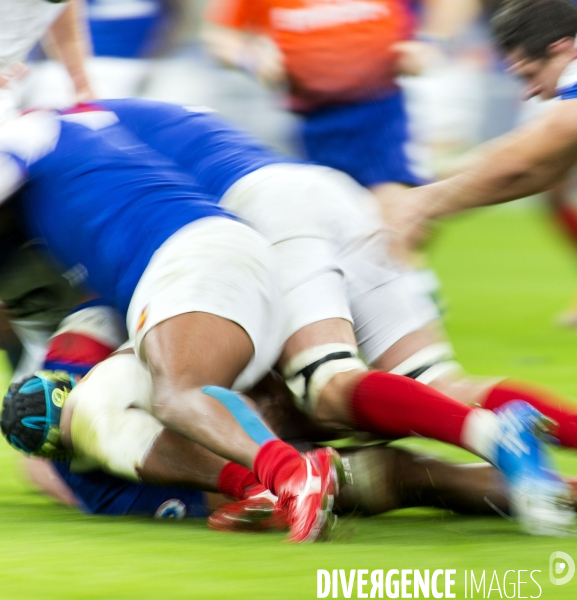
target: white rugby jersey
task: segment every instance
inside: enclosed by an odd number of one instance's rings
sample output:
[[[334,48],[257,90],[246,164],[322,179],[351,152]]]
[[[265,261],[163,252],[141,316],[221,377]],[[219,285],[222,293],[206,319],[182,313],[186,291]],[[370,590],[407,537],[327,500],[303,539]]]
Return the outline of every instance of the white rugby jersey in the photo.
[[[4,71],[13,63],[17,61],[24,61],[30,51],[43,36],[51,25],[67,6],[67,2],[52,3],[47,0],[0,0],[0,60],[0,72]]]
[[[557,94],[562,100],[573,99],[577,98],[577,60],[573,60],[567,67],[562,74],[557,84]]]

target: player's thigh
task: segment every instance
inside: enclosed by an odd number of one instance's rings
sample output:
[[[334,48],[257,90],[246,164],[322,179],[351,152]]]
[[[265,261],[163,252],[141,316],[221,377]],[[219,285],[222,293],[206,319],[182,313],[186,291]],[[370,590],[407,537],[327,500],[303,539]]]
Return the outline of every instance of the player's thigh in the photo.
[[[454,354],[452,346],[447,339],[440,320],[436,320],[406,335],[397,341],[374,361],[371,365],[376,369],[403,375],[410,376],[452,398],[467,404],[480,404],[499,379],[466,375],[458,362],[454,360]]]
[[[421,152],[412,139],[409,117],[405,109],[403,94],[399,92],[391,94],[384,98],[323,109],[307,114],[302,124],[302,135],[308,159],[316,163],[328,166],[348,174],[362,185],[369,188],[377,184],[390,182],[411,185],[420,185],[427,175],[418,158]]]
[[[314,323],[329,319],[352,320],[346,286],[346,278],[356,279],[358,262],[351,262],[349,255],[356,261],[356,250],[371,246],[371,261],[386,262],[386,240],[377,202],[371,194],[346,175],[329,168],[298,164],[278,164],[264,167],[244,177],[229,190],[223,199],[223,205],[252,224],[271,243],[271,252],[278,269],[278,277],[285,304],[286,315],[283,336],[285,341],[302,329]],[[363,270],[365,289],[384,283],[378,276],[382,273],[370,268],[372,264]],[[387,273],[387,279],[394,275]]]
[[[247,366],[253,355],[254,349],[250,336],[243,328],[231,321],[208,313],[193,312],[175,316],[155,326],[146,336],[144,343],[148,365],[154,381],[171,387],[184,388],[197,387],[208,384],[231,387],[237,376]]]
[[[424,326],[408,333],[396,341],[375,360],[371,362],[371,366],[378,370],[387,371],[391,371],[424,349],[439,344],[446,344],[447,340],[443,334],[439,321],[434,321],[424,325]]]
[[[318,321],[306,326],[299,330],[288,339],[283,350],[279,363],[282,370],[292,358],[301,352],[318,346],[337,343],[350,345],[356,347],[356,341],[352,325],[348,320],[337,318]]]
[[[408,271],[385,283],[368,291],[354,287],[351,291],[351,307],[355,325],[355,332],[361,353],[368,364],[380,369],[389,370],[404,360],[422,346],[444,342],[441,331],[438,327],[439,312],[432,298],[423,292],[421,285],[412,272]]]

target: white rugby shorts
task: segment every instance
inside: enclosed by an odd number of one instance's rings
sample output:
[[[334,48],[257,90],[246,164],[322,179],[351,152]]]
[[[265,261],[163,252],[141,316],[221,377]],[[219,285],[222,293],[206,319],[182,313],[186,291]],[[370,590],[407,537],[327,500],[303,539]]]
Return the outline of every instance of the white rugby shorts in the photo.
[[[221,203],[224,208],[242,217],[269,241],[279,272],[279,281],[285,302],[286,318],[283,333],[284,342],[302,327],[324,319],[339,318],[352,321],[362,354],[369,363],[375,360],[396,342],[408,334],[421,328],[439,316],[435,305],[415,282],[414,272],[400,270],[388,255],[388,244],[384,226],[375,197],[347,175],[329,168],[309,165],[284,163],[264,167],[242,178],[227,191]]]
[[[178,315],[193,312],[205,312],[233,321],[246,331],[254,346],[253,358],[234,383],[234,389],[243,390],[257,383],[276,362],[282,347],[282,332],[283,308],[267,243],[259,234],[243,223],[228,218],[210,217],[192,222],[174,234],[156,251],[136,287],[127,314],[127,328],[137,356],[146,363],[142,345],[145,336],[155,325]]]

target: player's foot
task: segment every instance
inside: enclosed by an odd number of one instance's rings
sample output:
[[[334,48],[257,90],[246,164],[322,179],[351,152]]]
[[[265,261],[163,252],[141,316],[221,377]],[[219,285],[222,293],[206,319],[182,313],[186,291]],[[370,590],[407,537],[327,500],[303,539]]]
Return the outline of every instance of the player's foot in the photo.
[[[535,535],[566,535],[574,521],[574,515],[571,486],[554,473],[546,451],[546,444],[543,440],[550,430],[551,422],[534,408],[524,401],[513,401],[506,404],[496,412],[501,424],[500,438],[497,444],[495,463],[505,476],[508,484],[512,514],[526,532]]]
[[[279,507],[274,496],[269,491],[246,499],[225,504],[216,509],[209,517],[207,523],[210,529],[231,532],[250,532],[285,531],[288,527],[286,511]]]
[[[332,511],[335,496],[338,492],[339,482],[344,479],[341,458],[333,448],[321,448],[305,454],[305,463],[306,469],[299,469],[282,487],[279,494],[279,508],[286,510],[290,531],[288,540],[292,542],[311,542],[321,539],[327,539],[336,519]]]

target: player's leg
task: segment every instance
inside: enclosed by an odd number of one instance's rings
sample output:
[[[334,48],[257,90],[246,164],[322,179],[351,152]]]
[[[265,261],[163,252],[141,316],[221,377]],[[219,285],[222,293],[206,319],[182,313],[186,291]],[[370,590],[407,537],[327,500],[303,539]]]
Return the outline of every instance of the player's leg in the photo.
[[[307,113],[302,123],[302,136],[307,157],[314,162],[346,173],[361,185],[377,193],[386,205],[391,199],[387,186],[413,186],[423,184],[431,175],[424,159],[424,149],[411,138],[410,126],[403,93],[399,91],[382,98],[364,102],[325,108]]]
[[[382,444],[363,447],[341,449],[340,453],[346,468],[348,484],[342,487],[336,499],[335,509],[338,513],[347,514],[376,515],[407,507],[438,507],[462,514],[495,515],[509,512],[509,505],[507,487],[498,470],[486,463],[454,464],[386,445]],[[209,526],[216,529],[230,531],[259,531],[265,529],[281,529],[286,526],[282,513],[274,510],[274,505],[250,500],[223,505],[217,508],[209,518]]]
[[[250,338],[244,329],[231,321],[207,313],[195,312],[174,317],[159,324],[148,333],[145,339],[146,356],[155,387],[155,399],[152,409],[154,414],[170,429],[190,439],[201,440],[205,446],[218,454],[252,468],[255,457],[261,444],[274,438],[266,427],[258,428],[256,418],[247,408],[246,423],[234,416],[225,403],[209,393],[205,393],[211,385],[229,389],[251,359],[254,349]],[[250,427],[257,427],[256,437],[250,435]]]
[[[282,343],[277,290],[271,274],[272,268],[265,240],[245,225],[229,219],[204,219],[178,232],[156,253],[138,285],[130,305],[128,316],[129,330],[139,357],[147,362],[152,376],[154,391],[151,413],[169,429],[203,445],[208,449],[253,471],[263,485],[291,506],[292,540],[302,541],[319,537],[330,525],[330,499],[337,484],[333,462],[338,460],[335,453],[327,449],[325,463],[305,457],[276,437],[241,397],[222,386],[247,387],[259,380],[274,363]],[[321,489],[310,493],[307,487],[299,494],[297,479],[308,479],[313,474],[322,478]]]
[[[483,457],[488,458],[485,445],[498,428],[493,415],[466,406],[414,381],[388,373],[367,372],[364,363],[359,359],[355,337],[362,343],[362,356],[373,360],[401,338],[427,324],[437,316],[437,310],[427,298],[419,307],[405,302],[407,285],[417,299],[421,298],[413,289],[413,279],[394,270],[387,255],[386,238],[380,226],[374,201],[369,194],[344,175],[303,166],[299,177],[303,190],[288,182],[286,186],[291,197],[307,199],[313,190],[316,202],[309,202],[296,212],[304,224],[292,223],[287,214],[288,225],[298,231],[304,228],[309,237],[283,239],[265,219],[257,223],[276,242],[272,247],[281,269],[283,292],[289,312],[288,325],[289,336],[280,359],[280,367],[301,409],[324,424],[362,430],[388,437],[401,437],[416,434],[468,448]],[[286,179],[288,171],[275,168],[276,179]],[[283,189],[266,196],[270,203],[283,194]],[[255,210],[242,215],[251,220],[259,217],[259,213]],[[331,201],[325,205],[321,200],[326,197]],[[322,215],[317,214],[319,203]],[[356,332],[352,327],[353,314]]]
[[[353,449],[343,449],[340,454],[346,462],[351,475],[352,485],[344,486],[337,500],[337,509],[342,512],[359,512],[370,516],[402,508],[421,506],[439,507],[465,514],[497,514],[494,507],[503,512],[509,512],[506,487],[499,472],[487,463],[465,464],[458,465],[385,445],[379,445]]]
[[[401,437],[417,434],[464,447],[497,464],[498,442],[503,436],[504,421],[491,412],[466,406],[408,378],[381,372],[369,372],[358,357],[350,323],[354,314],[356,338],[362,343],[362,355],[373,360],[382,354],[381,345],[388,348],[406,335],[429,323],[439,314],[429,301],[416,315],[411,304],[389,311],[403,296],[403,286],[414,286],[414,279],[396,272],[387,255],[387,245],[374,198],[344,175],[330,170],[304,166],[274,165],[249,174],[223,202],[256,226],[270,241],[279,266],[283,292],[289,315],[287,328],[288,340],[280,360],[282,371],[302,410],[323,423],[370,432],[385,437]],[[533,444],[540,447],[533,433],[532,417],[528,416],[523,431]],[[397,281],[400,288],[394,295],[389,292]],[[517,464],[517,458],[511,457],[512,464]]]
[[[508,470],[500,456],[500,441],[513,433],[507,432],[503,419],[489,411],[465,405],[407,377],[378,371],[367,371],[358,358],[351,325],[345,318],[323,320],[303,327],[291,336],[281,357],[280,364],[287,381],[302,409],[326,425],[348,428],[371,432],[386,438],[418,435],[435,439],[463,447],[499,466]],[[395,312],[381,292],[368,303],[357,299],[355,308],[359,316],[358,322],[365,355],[369,356],[382,344],[391,344],[395,336],[405,337],[403,331],[412,332],[420,321],[427,323],[435,309],[423,311],[415,316],[411,304],[403,303]],[[387,296],[392,296],[394,303],[397,294],[403,295],[403,282],[393,282],[381,287],[390,287]],[[532,425],[529,421],[525,427],[527,436],[534,442]],[[380,310],[386,314],[382,321],[373,322]],[[370,332],[364,328],[370,323]],[[412,352],[409,344],[405,351]]]
[[[541,386],[521,382],[511,379],[468,376],[454,359],[452,348],[447,342],[440,322],[434,322],[403,337],[373,362],[373,366],[384,371],[413,377],[446,395],[469,405],[475,405],[494,411],[514,400],[522,400],[534,407],[541,413],[555,422],[554,433],[560,444],[567,447],[577,448],[577,407],[573,406],[571,400]]]
[[[265,243],[254,231],[239,223],[225,219],[203,219],[176,234],[156,253],[136,289],[128,313],[129,332],[136,345],[137,355],[147,364],[153,379],[154,395],[151,410],[158,419],[171,429],[251,467],[259,444],[274,437],[236,395],[208,386],[231,386],[249,366],[264,373],[274,361],[276,349],[266,346],[262,338],[268,325],[273,343],[281,338],[275,337],[276,315],[272,300],[276,300]]]
[[[150,375],[132,353],[123,353],[115,355],[97,365],[71,392],[64,405],[60,422],[63,442],[66,447],[74,449],[75,454],[81,462],[106,471],[123,479],[161,485],[176,485],[229,494],[234,485],[230,481],[231,463],[191,440],[167,429],[150,413],[154,394]],[[242,466],[243,482],[245,487],[258,484],[251,472]],[[219,480],[224,470],[229,477],[220,489]],[[239,491],[234,497],[241,497],[243,488],[235,482]]]

